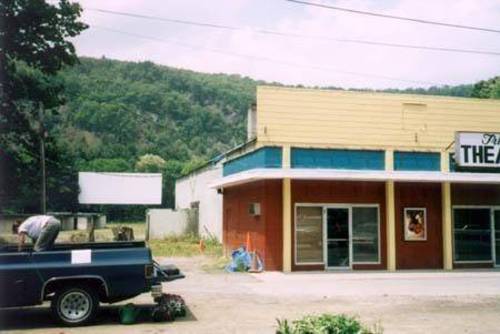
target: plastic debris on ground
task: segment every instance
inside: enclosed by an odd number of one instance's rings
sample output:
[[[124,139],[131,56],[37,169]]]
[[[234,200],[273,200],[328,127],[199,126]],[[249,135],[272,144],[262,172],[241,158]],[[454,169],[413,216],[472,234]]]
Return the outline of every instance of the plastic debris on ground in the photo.
[[[264,268],[263,263],[259,255],[255,252],[248,252],[244,246],[241,247],[233,251],[231,255],[231,263],[226,266],[225,270],[228,272],[262,272]]]
[[[161,294],[163,295],[154,299],[157,304],[153,308],[151,314],[153,321],[158,322],[170,321],[174,321],[178,317],[182,317],[186,316],[186,305],[182,297],[178,295],[170,294]]]
[[[127,325],[134,324],[138,322],[150,321],[151,319],[156,322],[162,322],[173,321],[177,318],[186,316],[187,312],[186,304],[181,296],[172,294],[162,294],[161,296],[154,299],[156,305],[151,308],[145,308],[129,303],[121,307],[119,310],[120,323]]]

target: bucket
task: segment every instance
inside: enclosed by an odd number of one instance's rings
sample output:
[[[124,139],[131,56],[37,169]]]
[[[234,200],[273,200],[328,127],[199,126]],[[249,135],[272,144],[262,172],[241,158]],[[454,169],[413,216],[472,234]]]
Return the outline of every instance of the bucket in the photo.
[[[133,303],[130,303],[125,305],[119,309],[120,323],[123,324],[133,324],[135,323],[140,312],[140,309],[136,307]]]

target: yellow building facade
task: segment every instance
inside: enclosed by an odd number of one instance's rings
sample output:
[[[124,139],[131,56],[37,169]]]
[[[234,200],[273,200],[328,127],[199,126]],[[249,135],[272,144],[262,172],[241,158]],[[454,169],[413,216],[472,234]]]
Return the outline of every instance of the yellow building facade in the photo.
[[[253,235],[259,251],[267,261],[271,270],[400,269],[449,269],[465,267],[494,267],[500,262],[500,218],[500,101],[492,100],[416,95],[307,89],[262,86],[257,88],[257,103],[249,131],[256,134],[245,151],[224,163],[224,177],[214,184],[224,195],[224,244],[232,248],[246,236]],[[258,216],[249,216],[244,208],[249,205],[262,207]]]

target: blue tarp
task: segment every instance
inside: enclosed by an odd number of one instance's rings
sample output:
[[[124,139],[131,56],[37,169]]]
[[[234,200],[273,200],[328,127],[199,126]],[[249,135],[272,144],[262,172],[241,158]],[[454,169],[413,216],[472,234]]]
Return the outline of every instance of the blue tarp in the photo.
[[[230,264],[226,266],[226,271],[230,272],[245,271],[250,270],[252,263],[252,257],[254,256],[256,257],[257,265],[256,271],[260,272],[263,271],[263,265],[261,260],[259,256],[255,253],[249,253],[243,245],[241,247],[233,251],[231,255],[231,259],[232,259]]]

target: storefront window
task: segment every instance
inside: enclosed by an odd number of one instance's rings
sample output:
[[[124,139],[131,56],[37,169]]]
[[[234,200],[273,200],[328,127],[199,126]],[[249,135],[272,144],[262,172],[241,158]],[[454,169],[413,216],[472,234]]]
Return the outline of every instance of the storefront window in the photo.
[[[296,237],[296,263],[301,264],[323,263],[323,207],[306,207],[298,206],[296,212],[296,225],[295,229]]]
[[[378,207],[352,207],[352,235],[353,263],[375,263],[379,262],[379,230]]]
[[[491,220],[490,209],[468,208],[462,208],[458,209],[454,209],[454,241],[455,261],[492,261],[491,246]]]

